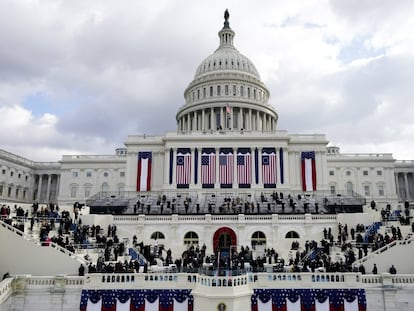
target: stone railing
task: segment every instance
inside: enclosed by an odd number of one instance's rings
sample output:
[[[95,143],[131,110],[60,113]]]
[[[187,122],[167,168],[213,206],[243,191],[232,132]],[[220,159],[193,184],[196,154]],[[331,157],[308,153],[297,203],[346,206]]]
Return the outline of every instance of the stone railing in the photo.
[[[326,214],[328,215],[313,214],[285,215],[277,214],[248,214],[226,215],[209,214],[197,215],[179,215],[175,214],[169,215],[145,215],[141,214],[139,215],[114,215],[113,218],[114,223],[120,225],[142,223],[158,223],[162,222],[175,223],[234,223],[252,223],[256,222],[263,223],[272,223],[276,224],[281,223],[328,223],[336,223],[337,219],[337,215]]]
[[[13,289],[12,285],[14,278],[7,278],[0,282],[0,305],[7,300],[9,296],[13,293]]]
[[[18,275],[0,282],[0,304],[15,291],[42,290],[57,292],[67,289],[91,289],[192,289],[196,287],[215,288],[219,289],[225,287],[248,287],[251,289],[262,288],[348,288],[393,287],[397,288],[414,286],[414,275],[406,274],[392,275],[388,273],[384,273],[377,275],[363,275],[359,273],[249,273],[232,276],[213,276],[194,273],[130,273],[112,274],[89,274],[83,277],[62,275],[39,277],[27,275]]]
[[[45,247],[50,247],[70,257],[75,259],[81,263],[87,266],[89,263],[88,261],[74,253],[71,252],[65,248],[55,243],[51,242],[42,242],[38,239],[33,238],[29,235],[22,231],[8,224],[1,220],[0,221],[0,225],[6,228],[17,235],[37,245]]]
[[[414,241],[414,237],[412,237],[406,240],[395,240],[374,251],[370,253],[366,256],[360,259],[355,261],[353,264],[354,267],[358,266],[363,263],[392,248],[398,245],[406,245],[410,244]]]

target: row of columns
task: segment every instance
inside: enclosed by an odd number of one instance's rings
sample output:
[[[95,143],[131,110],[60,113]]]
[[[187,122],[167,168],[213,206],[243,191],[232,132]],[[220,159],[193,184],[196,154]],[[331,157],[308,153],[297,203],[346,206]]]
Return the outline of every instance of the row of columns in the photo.
[[[39,174],[34,176],[35,183],[37,179],[37,189],[34,195],[33,199],[39,203],[55,203],[57,200],[58,193],[59,191],[60,175],[54,174]],[[55,186],[56,184],[54,195],[52,196],[51,197],[52,183],[54,176],[56,181]],[[47,179],[45,185],[43,180],[45,175]],[[41,195],[44,193],[44,187],[46,187],[46,191],[45,196]]]
[[[213,107],[187,113],[187,114],[182,117],[178,120],[178,127],[180,131],[200,131],[215,130],[219,129],[226,130],[230,129],[235,130],[239,130],[243,129],[248,131],[255,130],[267,132],[275,131],[276,127],[276,119],[267,113],[247,108],[233,107],[228,108],[230,112],[227,111],[227,107]],[[217,124],[217,114],[220,114],[220,124]],[[237,123],[234,122],[234,117],[237,117]]]
[[[263,187],[262,164],[262,148],[258,148],[258,184],[256,184],[255,175],[255,162],[254,156],[255,150],[251,149],[251,182],[252,188],[259,187]],[[202,148],[198,148],[197,170],[198,174],[197,183],[195,183],[194,158],[195,152],[195,148],[191,148],[191,156],[190,181],[189,186],[190,188],[197,187],[201,187],[201,164]],[[276,173],[276,184],[280,186],[281,180],[281,167],[283,167],[283,172],[284,178],[283,183],[287,183],[288,179],[286,172],[287,172],[286,165],[281,166],[281,160],[279,154],[279,148],[276,148],[276,165],[275,169]],[[215,148],[216,162],[215,179],[214,188],[220,188],[219,176],[220,172],[219,157],[220,148]],[[233,148],[233,185],[238,185],[237,174],[237,148]],[[173,169],[172,184],[176,184],[177,168],[176,160],[177,158],[177,149],[173,149]],[[169,152],[165,152],[164,167],[168,168],[170,164]],[[287,152],[283,152],[283,162],[287,164],[288,163]],[[169,178],[168,174],[165,174],[165,183],[169,184]]]
[[[395,178],[397,194],[400,201],[414,201],[414,174],[410,172],[408,173],[399,172],[395,174]]]

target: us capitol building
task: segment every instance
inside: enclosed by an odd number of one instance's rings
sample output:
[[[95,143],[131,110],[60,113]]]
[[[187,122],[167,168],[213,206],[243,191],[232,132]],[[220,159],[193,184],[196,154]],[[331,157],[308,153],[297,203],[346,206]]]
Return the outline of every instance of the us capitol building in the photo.
[[[192,245],[205,245],[209,252],[226,254],[245,245],[252,247],[259,255],[267,247],[276,247],[282,256],[289,257],[292,241],[320,240],[322,229],[331,226],[336,235],[338,223],[370,225],[381,221],[380,210],[402,211],[414,201],[414,161],[398,161],[390,154],[342,154],[339,147],[328,145],[329,141],[324,134],[292,134],[277,128],[278,114],[275,107],[270,104],[270,94],[254,64],[234,46],[235,32],[230,28],[229,15],[226,10],[223,28],[218,32],[219,44],[217,49],[200,63],[192,80],[184,91],[185,102],[176,112],[177,129],[162,136],[140,135],[128,135],[123,148],[118,148],[113,155],[63,155],[59,162],[36,162],[0,149],[0,200],[2,204],[29,206],[35,202],[44,205],[53,203],[71,211],[75,202],[79,203],[83,224],[117,225],[119,234],[130,239],[136,234],[144,243],[161,243],[178,255]],[[282,283],[287,279],[248,277],[221,294],[215,293],[208,277],[179,278],[179,287],[192,290],[195,310],[204,310],[201,305],[209,305],[210,310],[248,310],[239,307],[252,302],[252,310],[269,310],[261,305],[267,301],[258,299],[263,288],[277,288],[314,287],[313,278],[307,283],[298,276],[299,285]],[[338,287],[367,288],[367,305],[384,310],[394,310],[390,306],[396,305],[395,298],[414,302],[409,296],[411,288],[399,296],[397,292],[386,292],[384,288],[393,288],[394,280],[388,275],[370,279],[354,274],[338,279],[344,281]],[[49,284],[54,290],[59,282],[59,290],[67,289],[65,294],[80,301],[80,289],[75,284],[81,284],[80,288],[101,289],[108,285],[123,288],[104,277],[78,281],[74,279],[56,280]],[[374,262],[385,272],[392,261],[399,267],[399,273],[412,274],[412,268],[395,251],[393,256],[369,258],[362,262],[369,272]],[[67,262],[61,259],[61,270],[48,269],[38,266],[29,272],[34,275],[76,274],[80,261]],[[29,273],[26,269],[13,271],[12,260],[6,261],[12,274]],[[36,301],[35,294],[30,292],[30,285],[26,285],[26,299]],[[138,285],[131,276],[134,287],[163,288],[156,284]],[[414,280],[411,276],[403,281],[411,284]],[[13,288],[18,291],[22,282]],[[411,246],[407,254],[414,254]],[[377,285],[369,289],[371,282]]]

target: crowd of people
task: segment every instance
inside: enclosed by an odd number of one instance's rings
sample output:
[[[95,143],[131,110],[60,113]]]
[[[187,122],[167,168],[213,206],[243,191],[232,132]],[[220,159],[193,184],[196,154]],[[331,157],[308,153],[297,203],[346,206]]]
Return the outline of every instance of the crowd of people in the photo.
[[[106,231],[98,225],[84,225],[80,216],[78,207],[74,207],[73,213],[66,211],[59,211],[59,205],[51,204],[41,207],[34,203],[30,212],[16,205],[11,210],[10,206],[2,205],[0,213],[2,219],[20,230],[24,230],[24,221],[30,221],[30,232],[34,230],[35,225],[39,227],[39,239],[46,247],[50,243],[55,243],[73,252],[82,253],[82,249],[94,249],[98,251],[99,255],[96,262],[90,262],[87,267],[80,265],[79,274],[84,274],[86,269],[88,273],[102,273],[149,272],[154,267],[172,267],[171,272],[193,272],[202,270],[205,274],[214,271],[240,271],[247,268],[254,272],[268,271],[270,265],[274,272],[312,272],[316,271],[337,272],[348,272],[355,271],[354,262],[368,255],[369,251],[374,251],[392,242],[403,238],[400,226],[391,225],[388,232],[381,234],[371,226],[358,224],[354,227],[339,223],[335,231],[330,227],[323,229],[320,241],[310,240],[301,245],[298,241],[293,241],[291,247],[288,258],[282,258],[274,247],[265,248],[264,252],[255,256],[249,246],[241,246],[240,249],[231,248],[228,253],[222,253],[217,251],[207,254],[206,246],[190,245],[184,253],[173,259],[172,250],[156,243],[152,245],[146,245],[134,235],[132,239],[132,245],[141,257],[133,259],[127,256],[127,246],[117,237],[117,226],[109,225]],[[224,203],[228,207],[243,203],[240,199],[225,198]],[[332,258],[332,247],[340,247],[342,255]],[[402,225],[407,225],[406,221],[411,215],[405,210]],[[276,201],[284,198],[283,194],[275,194],[271,198]],[[161,196],[157,204],[167,204],[167,197]],[[364,265],[360,264],[356,268],[362,273],[366,273]],[[395,274],[397,269],[392,265],[389,272]],[[260,203],[266,203],[268,198],[263,196]],[[372,274],[379,272],[375,264]],[[56,231],[57,235],[49,236],[52,230]],[[191,198],[185,198],[184,202],[191,203]],[[389,220],[386,212],[384,221]],[[15,215],[14,223],[11,214]]]

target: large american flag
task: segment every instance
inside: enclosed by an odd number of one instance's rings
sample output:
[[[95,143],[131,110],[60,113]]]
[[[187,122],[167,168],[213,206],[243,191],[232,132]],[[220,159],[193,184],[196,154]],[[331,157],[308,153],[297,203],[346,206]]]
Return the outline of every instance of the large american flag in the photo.
[[[177,185],[181,185],[188,186],[190,182],[191,170],[191,152],[189,148],[179,148],[178,150],[177,148],[176,165],[176,181]]]
[[[276,174],[276,153],[275,148],[263,148],[262,153],[262,180],[264,185],[276,185],[276,179],[277,181]]]
[[[237,158],[237,173],[238,181],[239,185],[251,185],[252,175],[251,156],[251,152],[250,148],[240,148],[238,149]]]
[[[121,290],[83,290],[82,292],[80,306],[80,311],[128,311],[132,310],[139,311],[193,311],[193,298],[191,294],[191,290],[184,289],[178,290]]]
[[[351,289],[255,289],[252,298],[252,311],[272,311],[276,310],[281,311],[366,311],[366,297],[364,289],[356,289]]]
[[[215,149],[213,148],[203,148],[202,150],[201,161],[201,181],[202,185],[214,185],[214,184],[216,180],[216,158]]]
[[[229,185],[233,184],[233,150],[228,148],[222,148],[220,149],[219,158],[219,183],[222,185]]]

